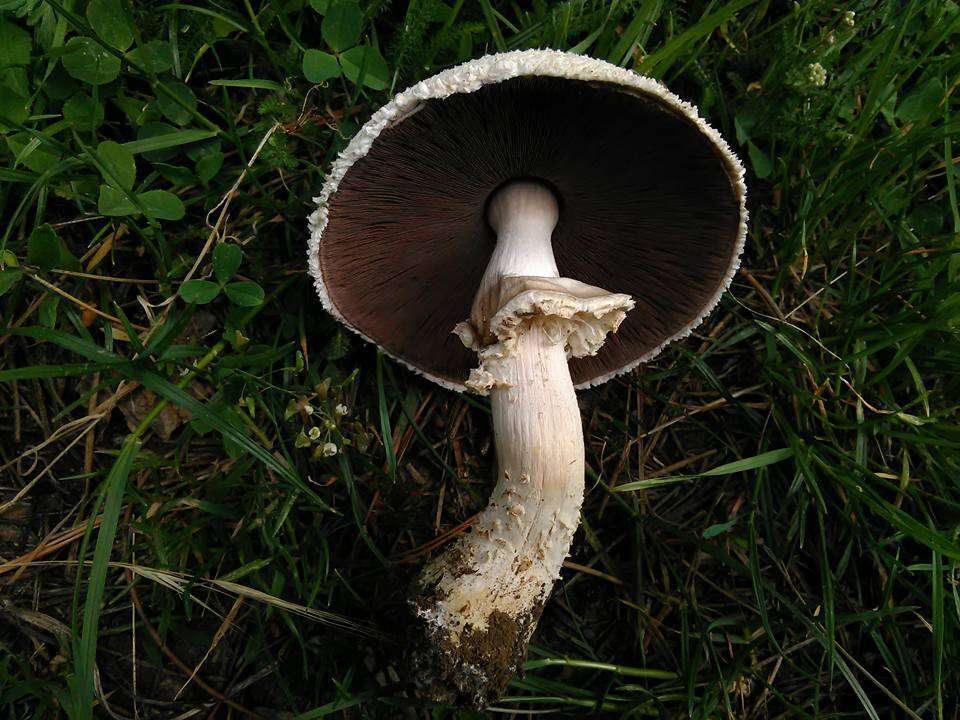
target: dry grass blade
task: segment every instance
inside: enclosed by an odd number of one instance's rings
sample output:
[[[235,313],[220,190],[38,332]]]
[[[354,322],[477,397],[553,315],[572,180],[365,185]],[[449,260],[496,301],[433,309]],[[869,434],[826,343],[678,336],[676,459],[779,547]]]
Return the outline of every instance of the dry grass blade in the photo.
[[[189,594],[197,600],[189,591],[188,586],[205,587],[218,590],[235,596],[271,606],[317,622],[366,637],[385,637],[383,633],[369,626],[333,613],[308,607],[282,599],[265,592],[233,582],[214,579],[192,577],[183,573],[177,573],[126,563],[113,563],[114,566],[127,569],[135,575],[143,577],[181,594]]]

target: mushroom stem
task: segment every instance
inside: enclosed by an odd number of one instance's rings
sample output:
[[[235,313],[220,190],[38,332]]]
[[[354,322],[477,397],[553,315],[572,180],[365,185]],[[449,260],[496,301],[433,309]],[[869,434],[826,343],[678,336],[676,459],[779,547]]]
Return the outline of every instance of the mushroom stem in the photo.
[[[505,276],[526,276],[559,277],[552,246],[552,232],[558,220],[559,210],[557,202],[552,192],[541,184],[523,181],[508,184],[495,193],[489,202],[488,217],[491,227],[497,232],[497,243],[482,279],[478,295],[481,295]]]
[[[439,701],[469,703],[480,707],[497,698],[519,667],[544,604],[559,573],[577,527],[584,486],[584,445],[580,415],[568,366],[568,355],[596,353],[608,330],[615,330],[632,304],[628,296],[612,294],[559,276],[550,238],[558,217],[557,203],[548,188],[528,181],[506,185],[492,198],[488,217],[499,238],[476,297],[470,321],[456,329],[466,344],[478,350],[482,364],[466,383],[470,389],[490,394],[499,476],[489,503],[469,532],[425,567],[416,585],[415,610],[419,623],[411,657],[414,681],[422,694]]]

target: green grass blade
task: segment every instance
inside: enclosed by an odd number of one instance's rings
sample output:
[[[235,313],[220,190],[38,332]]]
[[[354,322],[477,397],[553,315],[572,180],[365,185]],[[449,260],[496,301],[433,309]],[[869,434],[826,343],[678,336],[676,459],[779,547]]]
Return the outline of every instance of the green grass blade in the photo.
[[[704,17],[699,21],[668,41],[660,48],[646,57],[637,69],[640,73],[656,77],[663,77],[684,52],[688,51],[698,42],[712,33],[723,23],[729,20],[738,12],[759,0],[734,0],[734,1]]]
[[[393,445],[393,435],[386,398],[383,365],[385,361],[383,353],[377,352],[376,373],[378,406],[381,436],[385,452],[387,467],[387,472],[391,480],[396,481],[397,462]]]
[[[933,677],[936,695],[936,720],[942,720],[944,716],[943,679],[943,667],[945,644],[945,611],[943,573],[942,555],[934,550],[932,554],[931,579],[931,593],[933,637]]]
[[[618,492],[624,492],[663,486],[682,482],[700,477],[709,477],[726,475],[758,469],[781,462],[794,456],[793,448],[782,448],[762,453],[756,456],[731,462],[701,473],[681,476],[667,476],[645,480],[631,482],[614,488]]]
[[[105,501],[88,580],[81,633],[75,649],[75,680],[72,686],[72,702],[78,717],[84,720],[92,717],[94,690],[94,673],[101,609],[109,561],[115,540],[118,521],[128,477],[141,444],[131,435],[124,444],[104,484]]]

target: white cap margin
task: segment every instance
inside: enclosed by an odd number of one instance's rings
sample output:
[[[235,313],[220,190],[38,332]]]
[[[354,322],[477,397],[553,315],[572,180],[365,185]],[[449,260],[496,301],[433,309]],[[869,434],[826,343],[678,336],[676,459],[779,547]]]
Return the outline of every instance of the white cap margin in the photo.
[[[714,308],[731,282],[738,268],[747,230],[746,190],[743,165],[720,134],[699,116],[696,107],[682,100],[657,81],[603,61],[566,52],[545,49],[515,51],[488,55],[445,70],[403,91],[374,113],[333,163],[320,195],[313,199],[318,207],[309,217],[310,237],[308,247],[309,270],[314,279],[314,285],[325,309],[350,329],[369,342],[377,343],[346,320],[332,301],[323,278],[319,257],[321,237],[328,221],[328,202],[353,164],[366,155],[382,131],[415,111],[422,101],[445,98],[453,94],[474,92],[484,86],[523,76],[545,76],[617,84],[659,98],[691,120],[712,143],[725,161],[740,208],[740,222],[734,250],[727,273],[698,316],[658,346],[632,362],[612,372],[578,385],[578,389],[596,386],[658,355],[667,344],[689,335]],[[467,390],[464,384],[442,378],[384,350],[389,355],[405,366],[446,388],[460,392]]]

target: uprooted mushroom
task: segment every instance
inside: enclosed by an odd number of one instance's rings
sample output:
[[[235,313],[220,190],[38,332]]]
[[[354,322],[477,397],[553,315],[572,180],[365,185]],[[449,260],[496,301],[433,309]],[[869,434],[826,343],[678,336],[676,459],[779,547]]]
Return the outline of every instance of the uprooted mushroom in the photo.
[[[499,696],[524,659],[527,645],[569,550],[577,526],[584,490],[584,439],[575,389],[599,384],[657,354],[668,342],[687,335],[716,304],[736,268],[745,233],[743,169],[724,141],[686,104],[653,80],[590,58],[551,51],[523,51],[485,57],[436,75],[405,91],[375,113],[334,164],[311,220],[310,267],[326,309],[407,366],[446,387],[490,396],[498,473],[490,502],[468,531],[425,566],[413,589],[414,631],[409,651],[411,678],[421,694],[437,700],[482,706]]]

